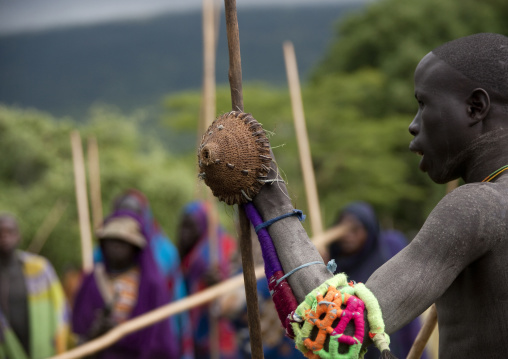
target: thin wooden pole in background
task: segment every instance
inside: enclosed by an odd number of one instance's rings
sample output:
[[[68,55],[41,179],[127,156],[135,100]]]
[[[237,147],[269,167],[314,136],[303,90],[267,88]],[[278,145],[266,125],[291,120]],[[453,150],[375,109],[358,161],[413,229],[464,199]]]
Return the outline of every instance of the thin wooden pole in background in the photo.
[[[459,182],[458,178],[447,183],[446,188],[446,194],[450,193],[452,191],[458,187]]]
[[[75,189],[80,229],[82,262],[82,268],[85,273],[89,272],[93,269],[92,238],[90,226],[90,220],[87,196],[86,179],[86,175],[81,137],[78,131],[72,131],[70,135],[72,150],[75,184]]]
[[[425,320],[408,354],[407,359],[420,359],[431,335],[435,329],[437,324],[437,312],[435,304],[432,304],[429,310]]]
[[[264,357],[262,344],[260,319],[257,294],[257,281],[255,277],[250,223],[245,213],[239,206],[238,210],[240,227],[240,245],[244,278],[250,339],[252,358],[259,359]],[[231,94],[232,109],[236,111],[243,111],[242,73],[241,64],[240,44],[238,23],[236,7],[236,0],[225,0],[225,11],[229,56],[229,70],[228,74]]]
[[[299,78],[296,58],[293,43],[287,40],[283,45],[283,49],[289,88],[290,92],[295,128],[298,144],[300,160],[305,185],[307,201],[309,210],[312,234],[316,235],[323,232],[323,225],[314,171],[312,161],[308,136],[306,126]]]
[[[132,319],[117,326],[102,336],[77,347],[65,353],[55,356],[49,359],[75,359],[84,357],[93,354],[110,346],[127,335],[166,319],[171,316],[205,304],[227,293],[232,292],[244,286],[244,276],[240,274],[229,279],[190,296],[181,299],[158,308]],[[343,224],[332,228],[312,238],[312,242],[317,246],[324,246],[341,236],[348,229]],[[264,277],[264,264],[255,268],[254,273],[255,278],[259,279]]]
[[[215,118],[216,110],[216,80],[215,76],[216,62],[216,31],[217,27],[215,23],[216,21],[216,9],[214,5],[214,0],[203,0],[203,57],[203,67],[202,114],[198,131],[199,139]]]
[[[59,198],[55,203],[50,211],[46,216],[43,222],[35,234],[30,244],[27,249],[30,253],[38,254],[46,242],[50,235],[53,230],[56,226],[60,220],[68,205],[69,204],[65,203]]]
[[[198,129],[198,145],[202,135],[214,120],[216,112],[216,80],[215,75],[216,65],[217,23],[219,19],[216,15],[217,9],[214,4],[214,0],[203,0],[202,4],[203,8],[202,20],[203,34],[203,78],[202,101],[200,125]],[[218,232],[218,219],[216,201],[210,189],[202,185],[206,194],[206,199],[209,204],[208,219],[208,232],[210,263],[210,269],[215,270],[218,266],[219,257]],[[210,305],[209,316],[209,327],[210,359],[220,359],[220,354],[218,319],[212,307],[217,304],[213,301]]]
[[[213,121],[215,117],[216,107],[216,81],[215,77],[216,45],[216,34],[217,27],[216,23],[217,19],[215,13],[217,10],[214,4],[214,0],[203,0],[203,50],[204,54],[203,67],[203,86],[202,107],[198,138],[203,134]],[[210,257],[212,266],[216,266],[218,262],[218,248],[217,240],[218,218],[216,211],[216,203],[211,191],[207,188],[206,199],[210,204],[210,208],[208,221],[210,248]]]
[[[92,214],[92,221],[94,230],[98,229],[102,224],[103,220],[102,201],[101,193],[100,170],[99,153],[97,139],[93,136],[88,138],[88,163],[90,187],[90,195]]]

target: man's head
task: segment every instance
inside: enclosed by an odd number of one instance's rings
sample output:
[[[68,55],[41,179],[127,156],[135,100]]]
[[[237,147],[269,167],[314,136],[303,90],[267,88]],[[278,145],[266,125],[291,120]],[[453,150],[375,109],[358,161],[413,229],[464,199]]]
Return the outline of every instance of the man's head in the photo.
[[[477,34],[449,42],[435,49],[424,57],[415,70],[415,96],[419,105],[418,111],[409,128],[410,133],[415,137],[410,146],[411,150],[421,155],[420,169],[428,173],[432,180],[438,183],[444,183],[464,175],[468,161],[474,154],[476,140],[482,135],[502,127],[507,119],[506,106],[508,102],[508,37],[496,34]]]
[[[132,211],[139,215],[143,215],[143,211],[147,204],[147,200],[143,193],[137,190],[133,189],[128,189],[118,197],[115,200],[113,204],[113,211],[122,210],[127,210]]]
[[[125,216],[126,217],[115,217],[107,221],[103,227],[97,231],[97,236],[100,241],[100,245],[107,268],[113,271],[121,272],[129,268],[136,263],[137,256],[142,248],[146,246],[146,240],[141,232],[139,223],[133,218]]]
[[[348,229],[341,238],[339,242],[340,247],[343,254],[347,255],[351,255],[357,253],[362,249],[366,242],[368,237],[368,233],[365,227],[362,223],[357,217],[352,214],[345,214],[341,220],[338,224],[347,226]]]
[[[195,201],[186,205],[184,209],[179,223],[177,235],[179,252],[181,257],[185,257],[205,234],[208,230],[208,217],[209,209],[205,201]]]
[[[6,214],[0,214],[0,255],[10,255],[17,247],[19,243],[20,239],[20,235],[18,225],[16,219],[12,215]]]
[[[188,213],[183,214],[178,227],[178,245],[180,254],[183,258],[187,254],[188,254],[201,237],[203,233],[199,230],[199,225],[193,215]]]
[[[333,243],[329,250],[333,253],[339,253],[342,255],[349,256],[360,252],[366,247],[372,246],[376,242],[379,235],[379,226],[377,217],[372,206],[364,201],[357,201],[351,203],[341,210],[335,223],[337,225],[343,225],[347,226],[347,230],[340,239],[339,241]]]

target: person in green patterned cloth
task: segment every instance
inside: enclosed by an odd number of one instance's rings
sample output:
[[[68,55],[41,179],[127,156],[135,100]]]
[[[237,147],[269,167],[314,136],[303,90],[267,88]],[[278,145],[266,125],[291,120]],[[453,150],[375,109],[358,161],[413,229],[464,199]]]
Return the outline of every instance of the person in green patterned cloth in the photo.
[[[20,233],[16,219],[12,215],[2,214],[0,218],[0,359],[31,359],[46,358],[65,351],[69,333],[68,316],[68,308],[62,287],[52,266],[44,257],[17,250],[20,239]]]

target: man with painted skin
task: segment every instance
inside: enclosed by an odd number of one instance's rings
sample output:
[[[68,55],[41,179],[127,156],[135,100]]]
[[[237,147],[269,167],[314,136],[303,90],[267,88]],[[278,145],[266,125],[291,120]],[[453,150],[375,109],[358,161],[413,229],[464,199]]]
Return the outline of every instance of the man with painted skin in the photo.
[[[18,359],[43,358],[65,351],[68,337],[68,309],[66,304],[63,290],[51,264],[43,257],[17,250],[21,237],[16,219],[12,215],[4,214],[0,216],[0,358],[14,358]]]
[[[496,34],[477,34],[449,42],[428,53],[417,66],[415,73],[415,96],[419,105],[418,112],[409,127],[410,133],[414,136],[409,149],[422,156],[420,167],[435,183],[444,183],[461,177],[466,184],[451,192],[438,203],[411,244],[376,271],[366,283],[379,302],[388,334],[397,330],[419,315],[433,303],[437,305],[440,333],[440,358],[503,358],[507,356],[502,349],[508,342],[508,175],[501,173],[490,182],[481,183],[487,176],[508,164],[508,37]],[[319,253],[311,243],[304,229],[294,216],[274,223],[268,227],[285,273],[306,263],[321,260]],[[293,211],[285,186],[278,182],[276,185],[265,185],[253,202],[265,221]],[[301,303],[307,294],[331,277],[325,265],[313,265],[298,270],[288,278],[296,298]],[[364,343],[368,343],[368,321]],[[269,172],[274,179],[276,170]]]

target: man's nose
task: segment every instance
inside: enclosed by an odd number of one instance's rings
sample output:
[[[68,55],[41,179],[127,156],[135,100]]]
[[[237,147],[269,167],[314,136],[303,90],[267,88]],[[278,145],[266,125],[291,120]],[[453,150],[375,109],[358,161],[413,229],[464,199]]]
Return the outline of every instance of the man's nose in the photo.
[[[416,136],[419,132],[418,116],[417,114],[409,126],[409,128],[408,129],[411,135]]]

